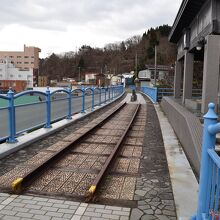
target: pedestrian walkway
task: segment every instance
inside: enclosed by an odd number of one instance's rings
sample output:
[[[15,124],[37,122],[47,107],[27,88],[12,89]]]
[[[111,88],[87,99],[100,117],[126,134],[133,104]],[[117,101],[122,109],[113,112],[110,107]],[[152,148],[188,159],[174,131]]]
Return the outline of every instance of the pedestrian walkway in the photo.
[[[4,193],[0,193],[0,219],[7,220],[25,220],[29,219],[48,220],[60,220],[64,219],[79,220],[89,220],[102,219],[104,220],[109,219],[128,220],[130,213],[130,208],[111,206],[100,205],[94,204],[81,203],[72,201],[64,200],[51,199],[47,198],[30,196],[19,195],[11,195]]]
[[[140,160],[140,165],[135,187],[132,203],[124,203],[116,202],[122,206],[115,206],[99,204],[93,204],[81,203],[77,201],[72,197],[69,199],[63,199],[54,197],[50,198],[41,196],[25,195],[12,195],[5,193],[0,193],[0,219],[20,220],[25,219],[46,219],[54,220],[63,219],[78,220],[113,219],[124,220],[128,219],[133,220],[152,220],[156,219],[163,220],[170,220],[183,219],[179,214],[187,212],[187,210],[182,211],[180,208],[184,207],[184,202],[188,203],[187,207],[191,206],[190,201],[183,200],[181,204],[173,198],[179,198],[184,195],[173,189],[173,177],[171,180],[166,157],[166,154],[163,141],[167,142],[163,138],[161,131],[159,120],[161,120],[161,113],[157,117],[158,107],[156,112],[155,107],[148,99],[140,94],[137,94],[138,102],[142,104],[142,116],[146,115],[146,122],[139,122],[145,125],[144,131],[145,131],[142,147],[142,154]],[[165,132],[166,137],[171,137],[169,134],[172,134],[172,138],[174,134],[169,126],[169,131]],[[178,189],[183,191],[187,194],[191,193],[187,186],[184,187],[187,189]],[[126,98],[129,103],[131,95],[129,93]],[[163,123],[162,129],[166,129],[166,124]],[[171,165],[175,168],[175,162]],[[172,141],[168,143],[172,146]],[[188,177],[183,175],[183,179]],[[181,175],[178,180],[179,182],[181,179]],[[184,159],[180,161],[182,163]],[[178,206],[176,209],[176,203]]]

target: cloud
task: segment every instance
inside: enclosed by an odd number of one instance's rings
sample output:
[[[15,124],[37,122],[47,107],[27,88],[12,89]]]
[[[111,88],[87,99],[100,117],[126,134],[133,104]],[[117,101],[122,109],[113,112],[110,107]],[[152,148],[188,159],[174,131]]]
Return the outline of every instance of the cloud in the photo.
[[[45,51],[53,47],[58,49],[53,52],[62,52],[68,48],[61,45],[68,45],[70,50],[74,45],[78,46],[83,42],[87,44],[102,46],[110,41],[124,40],[132,35],[140,34],[148,28],[164,24],[172,24],[182,0],[153,0],[113,0],[109,1],[99,0],[33,0],[0,0],[1,5],[0,22],[0,48],[7,46],[14,45],[16,41],[19,45],[32,41],[37,43],[37,46],[42,45],[42,51]],[[13,32],[17,39],[7,36]],[[1,38],[5,35],[5,39]],[[3,43],[8,42],[4,46]],[[67,42],[64,43],[64,38]]]

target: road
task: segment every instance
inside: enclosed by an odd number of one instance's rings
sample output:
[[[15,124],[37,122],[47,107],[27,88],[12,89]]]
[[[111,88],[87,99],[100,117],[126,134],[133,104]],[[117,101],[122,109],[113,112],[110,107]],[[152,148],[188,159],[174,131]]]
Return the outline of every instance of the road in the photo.
[[[16,133],[38,126],[45,124],[46,118],[46,104],[44,101],[36,104],[31,104],[24,106],[15,106],[16,128]],[[66,99],[58,99],[51,102],[51,120],[54,121],[58,119],[66,116],[68,111],[68,100]],[[1,109],[0,112],[0,140],[4,137],[8,136],[9,130],[8,110],[6,109]],[[82,109],[82,97],[74,97],[72,100],[72,112],[73,114],[81,111]],[[85,109],[88,109],[92,107],[92,97],[90,96],[85,96]],[[99,104],[99,96],[97,93],[94,100],[96,106],[97,105]],[[105,96],[106,95],[102,94],[102,103],[105,99]],[[106,97],[108,98],[108,93]]]

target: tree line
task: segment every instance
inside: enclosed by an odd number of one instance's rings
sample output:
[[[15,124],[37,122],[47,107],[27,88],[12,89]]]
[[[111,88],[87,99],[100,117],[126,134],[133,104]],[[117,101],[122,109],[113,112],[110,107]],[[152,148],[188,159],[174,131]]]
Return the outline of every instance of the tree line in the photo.
[[[77,51],[71,51],[60,54],[53,53],[45,59],[40,59],[39,71],[40,75],[46,75],[51,80],[62,80],[63,77],[70,77],[78,80],[80,70],[82,77],[85,72],[108,73],[117,75],[135,70],[135,57],[137,57],[137,71],[144,69],[146,64],[154,64],[154,57],[155,53],[154,49],[157,44],[157,50],[158,64],[165,65],[170,65],[174,63],[176,56],[176,46],[168,42],[168,37],[171,27],[167,25],[163,25],[155,28],[151,28],[141,36],[137,35],[129,38],[122,42],[110,43],[103,48],[94,48],[88,45],[84,45]]]

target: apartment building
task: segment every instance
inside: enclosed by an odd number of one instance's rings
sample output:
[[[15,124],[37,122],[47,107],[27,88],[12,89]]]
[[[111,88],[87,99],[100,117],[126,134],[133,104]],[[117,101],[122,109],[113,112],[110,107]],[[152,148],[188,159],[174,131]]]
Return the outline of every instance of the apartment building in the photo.
[[[21,70],[20,68],[16,68],[13,63],[9,63],[7,59],[3,60],[0,60],[0,90],[5,90],[7,91],[9,87],[11,87],[17,92],[19,92],[28,89],[32,89],[33,87],[33,69],[30,68],[29,70]]]
[[[27,47],[25,44],[24,47],[24,51],[0,51],[0,59],[8,59],[11,63],[15,65],[15,67],[20,69],[21,70],[28,70],[32,69],[33,71],[34,85],[36,85],[38,81],[37,76],[38,76],[39,64],[39,52],[41,52],[41,50],[39,48],[30,46],[31,47]]]

